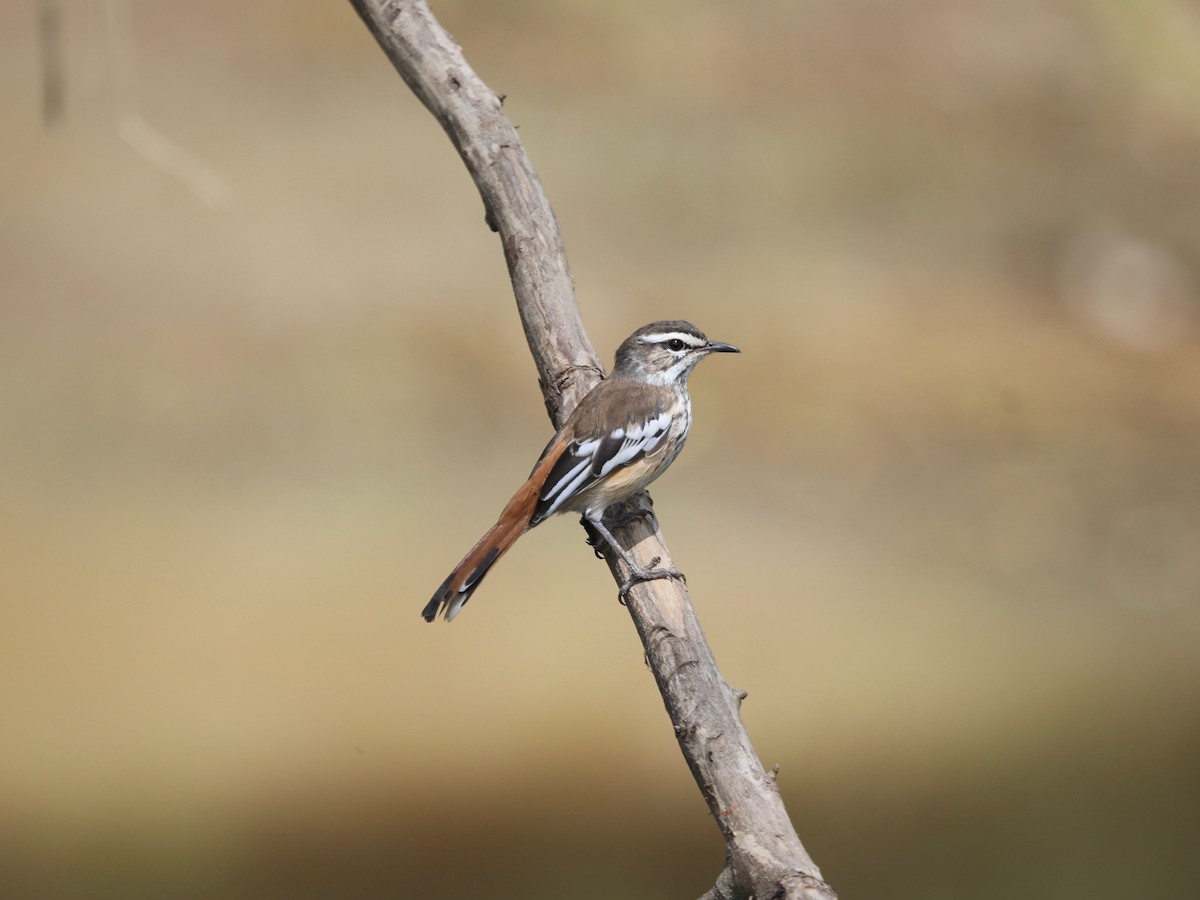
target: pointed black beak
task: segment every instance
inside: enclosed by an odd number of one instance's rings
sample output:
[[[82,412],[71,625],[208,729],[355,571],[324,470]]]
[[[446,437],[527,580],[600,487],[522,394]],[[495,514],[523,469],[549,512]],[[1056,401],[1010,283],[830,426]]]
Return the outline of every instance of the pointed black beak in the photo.
[[[709,341],[705,349],[709,352],[739,353],[741,351],[736,346],[726,343],[714,341]]]

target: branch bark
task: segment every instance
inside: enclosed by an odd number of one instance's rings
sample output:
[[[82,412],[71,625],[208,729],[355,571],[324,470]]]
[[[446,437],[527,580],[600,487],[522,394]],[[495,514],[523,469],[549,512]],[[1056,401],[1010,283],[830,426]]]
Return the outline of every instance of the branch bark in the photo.
[[[469,67],[460,49],[421,0],[349,0],[407,84],[441,124],[461,156],[482,197],[488,225],[500,235],[524,330],[534,358],[548,411],[557,426],[604,372],[583,328],[558,222],[515,130],[502,111],[503,98],[488,88]],[[684,584],[673,579],[639,583],[629,592],[628,607],[675,730],[681,750],[728,845],[725,869],[703,900],[785,899],[832,900],[836,897],[805,850],[786,813],[772,774],[765,772],[739,716],[744,693],[731,688],[719,673]],[[638,514],[624,517],[613,533],[643,565],[657,555],[664,567],[673,565],[646,493],[629,503]],[[608,563],[619,585],[622,577],[614,560]]]

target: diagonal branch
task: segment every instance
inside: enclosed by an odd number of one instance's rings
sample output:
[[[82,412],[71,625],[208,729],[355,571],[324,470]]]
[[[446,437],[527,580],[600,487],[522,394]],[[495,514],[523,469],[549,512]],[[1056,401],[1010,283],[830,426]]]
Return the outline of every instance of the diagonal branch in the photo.
[[[516,132],[501,110],[503,100],[477,77],[450,36],[439,25],[423,0],[350,0],[410,89],[439,121],[463,159],[483,199],[488,225],[500,234],[523,327],[535,360],[550,417],[559,424],[604,371],[583,329],[559,227],[548,200]],[[688,764],[728,845],[726,867],[704,900],[792,899],[829,900],[836,897],[803,847],[784,809],[773,775],[763,770],[738,713],[745,694],[730,687],[720,675],[684,585],[675,579],[636,584],[627,594],[628,607]],[[614,535],[644,563],[656,555],[667,568],[673,565],[645,493],[637,496]],[[609,562],[618,583],[623,579],[616,560]]]
[[[558,424],[603,375],[603,367],[587,338],[575,299],[573,283],[558,222],[515,129],[502,110],[503,98],[485,85],[466,62],[458,45],[439,25],[424,2],[381,2],[377,0],[350,0],[408,86],[441,124],[462,158],[483,199],[487,223],[501,238],[522,324],[534,358],[551,418]]]

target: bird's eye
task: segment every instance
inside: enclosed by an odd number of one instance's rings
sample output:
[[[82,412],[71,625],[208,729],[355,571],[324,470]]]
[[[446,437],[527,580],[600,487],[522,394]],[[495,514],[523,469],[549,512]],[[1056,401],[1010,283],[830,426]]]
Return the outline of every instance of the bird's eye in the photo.
[[[682,351],[686,345],[681,339],[675,338],[669,340],[667,343],[667,348],[674,352]]]

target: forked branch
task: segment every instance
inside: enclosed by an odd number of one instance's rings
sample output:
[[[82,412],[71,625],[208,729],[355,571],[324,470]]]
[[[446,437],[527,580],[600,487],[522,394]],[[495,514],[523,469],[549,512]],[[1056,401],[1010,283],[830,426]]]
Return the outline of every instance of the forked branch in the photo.
[[[350,0],[408,86],[442,125],[465,163],[483,199],[488,224],[501,238],[522,324],[537,367],[547,408],[556,427],[604,372],[583,329],[559,227],[548,200],[516,132],[502,110],[502,99],[480,80],[422,0]],[[731,688],[720,675],[683,583],[670,579],[639,583],[627,593],[627,604],[672,722],[682,752],[728,845],[725,869],[704,900],[792,899],[831,900],[836,897],[803,847],[787,815],[772,775],[765,772],[738,715],[743,693]],[[663,566],[673,566],[646,494],[629,503],[635,513],[613,529],[619,541],[645,559],[658,555]],[[619,585],[622,576],[614,560],[609,564]]]

